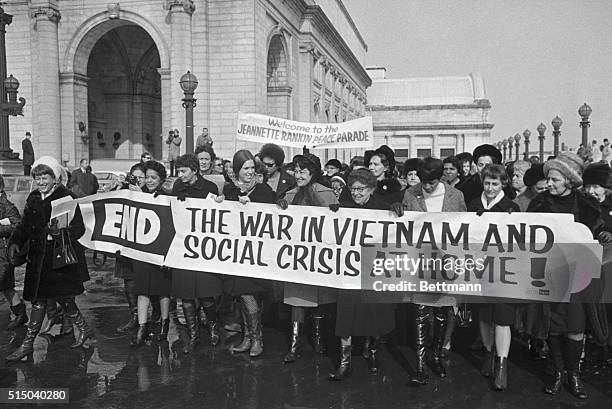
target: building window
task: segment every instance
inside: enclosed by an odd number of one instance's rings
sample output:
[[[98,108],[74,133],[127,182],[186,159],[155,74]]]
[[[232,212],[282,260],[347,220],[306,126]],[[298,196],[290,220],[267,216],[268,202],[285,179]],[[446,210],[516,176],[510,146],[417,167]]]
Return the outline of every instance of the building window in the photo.
[[[431,156],[431,149],[417,149],[417,158],[423,159]]]
[[[440,159],[443,159],[450,156],[454,156],[455,154],[455,149],[453,148],[443,148],[441,149],[440,150]]]
[[[394,150],[396,159],[399,158],[403,158],[407,159],[409,154],[409,150],[407,149],[396,149]]]

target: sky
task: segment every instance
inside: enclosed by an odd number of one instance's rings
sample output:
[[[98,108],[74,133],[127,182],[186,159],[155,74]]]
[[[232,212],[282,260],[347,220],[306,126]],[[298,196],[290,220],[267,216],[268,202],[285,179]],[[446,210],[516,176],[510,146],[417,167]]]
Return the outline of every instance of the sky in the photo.
[[[532,150],[537,125],[542,122],[547,126],[545,149],[552,149],[552,119],[558,115],[562,120],[561,141],[576,148],[582,138],[577,110],[586,101],[592,108],[589,140],[612,139],[612,53],[612,0],[343,0],[368,46],[366,65],[386,66],[388,78],[467,75],[471,72],[482,73],[487,95],[492,105],[490,121],[494,123],[491,142],[502,140],[528,129],[532,132]]]

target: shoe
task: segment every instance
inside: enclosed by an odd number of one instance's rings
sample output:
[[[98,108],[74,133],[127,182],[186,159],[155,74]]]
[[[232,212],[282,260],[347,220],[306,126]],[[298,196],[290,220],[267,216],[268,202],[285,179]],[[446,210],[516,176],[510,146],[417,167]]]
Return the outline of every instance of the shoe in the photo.
[[[160,327],[160,330],[156,338],[158,342],[159,341],[167,341],[168,334],[169,330],[169,326],[170,320],[168,319],[162,319]]]
[[[570,393],[575,397],[579,399],[587,399],[587,396],[585,388],[580,376],[579,372],[572,372],[568,371],[568,385]]]
[[[494,389],[497,391],[503,391],[507,389],[507,358],[496,357],[495,362],[495,367],[493,383]]]
[[[251,349],[250,347],[249,356],[252,357],[256,357],[260,356],[263,352],[263,332],[262,325],[260,317],[261,311],[261,306],[260,309],[257,313],[251,313],[249,318],[251,326],[252,336]]]
[[[77,308],[77,312],[75,316],[71,317],[75,325],[79,331],[79,334],[74,343],[69,347],[73,348],[78,348],[83,346],[88,339],[93,338],[93,331],[90,329],[80,311]]]
[[[544,387],[544,392],[551,395],[555,395],[559,393],[561,389],[563,382],[563,373],[564,372],[555,370],[553,374],[553,378],[551,382]]]
[[[374,337],[370,336],[369,341],[367,347],[368,352],[368,356],[366,360],[367,362],[368,368],[371,374],[378,374],[378,361],[377,356],[380,345],[380,337]]]
[[[213,346],[217,346],[220,340],[219,327],[217,322],[215,321],[208,321],[207,325],[210,337],[210,345]]]
[[[139,324],[138,330],[130,345],[134,347],[139,347],[145,344],[146,340],[148,336],[148,331],[147,324]]]
[[[411,376],[410,381],[411,384],[417,386],[426,385],[428,382],[428,376],[426,366],[426,344],[425,346],[427,331],[427,324],[431,308],[429,307],[417,304],[417,315],[414,335],[416,358],[416,372]]]
[[[487,378],[492,376],[493,372],[494,362],[494,356],[493,351],[489,351],[485,350],[484,361],[483,359],[483,364],[480,371],[481,375]]]
[[[64,320],[64,313],[57,309],[57,304],[55,300],[48,300],[47,303],[46,313],[47,317],[47,322],[41,327],[40,335],[49,335],[54,325],[62,324]]]
[[[184,315],[187,323],[187,327],[189,335],[189,340],[183,351],[184,354],[189,354],[193,352],[196,348],[199,342],[199,334],[198,317],[197,317],[195,301],[193,300],[182,300]]]
[[[350,345],[343,345],[341,348],[341,352],[340,363],[338,369],[334,372],[329,374],[328,380],[333,381],[340,381],[350,376],[352,372],[351,358],[352,346]]]
[[[301,323],[297,321],[292,321],[292,330],[289,350],[284,358],[284,363],[292,363],[296,361],[299,356],[301,356],[301,338],[300,333],[301,327]]]
[[[11,306],[10,309],[16,317],[9,322],[6,328],[8,330],[12,330],[21,326],[28,322],[28,317],[26,311],[25,303],[23,301],[15,306]]]
[[[20,347],[4,359],[8,362],[19,362],[26,356],[28,360],[32,360],[33,350],[34,350],[33,346],[35,339],[41,328],[44,319],[46,307],[46,301],[37,303],[33,303],[30,320],[27,329],[26,335]]]
[[[323,340],[322,331],[322,324],[324,320],[324,316],[314,316],[310,319],[312,319],[312,325],[313,323],[312,332],[312,336],[313,348],[316,353],[321,354],[325,354],[326,348]]]

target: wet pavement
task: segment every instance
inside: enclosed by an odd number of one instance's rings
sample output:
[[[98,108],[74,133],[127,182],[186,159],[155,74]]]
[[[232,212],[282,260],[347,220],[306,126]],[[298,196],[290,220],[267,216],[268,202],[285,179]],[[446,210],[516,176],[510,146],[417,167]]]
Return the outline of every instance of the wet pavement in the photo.
[[[333,369],[336,350],[329,351],[330,357],[318,355],[306,344],[302,358],[292,364],[282,364],[286,347],[286,336],[276,328],[265,327],[265,352],[260,358],[250,358],[242,354],[231,355],[227,347],[240,341],[239,336],[224,337],[217,347],[209,347],[206,331],[202,330],[204,344],[190,357],[181,353],[186,335],[185,330],[172,325],[168,341],[135,348],[129,347],[130,337],[116,333],[115,328],[125,321],[128,315],[120,281],[112,277],[112,259],[101,268],[92,267],[92,280],[86,286],[88,292],[76,299],[91,327],[95,328],[96,339],[85,348],[70,350],[72,340],[56,336],[39,336],[36,340],[33,362],[5,365],[4,359],[16,346],[10,345],[11,337],[23,337],[23,330],[16,333],[0,330],[0,388],[41,388],[66,387],[70,389],[70,405],[5,405],[1,407],[140,408],[247,408],[275,409],[336,408],[340,409],[411,408],[598,408],[612,408],[612,362],[587,362],[583,371],[589,399],[585,401],[576,400],[565,390],[553,397],[540,392],[546,377],[548,361],[532,361],[521,343],[515,340],[510,354],[509,389],[504,392],[493,392],[479,372],[483,354],[468,350],[473,334],[462,328],[456,332],[454,349],[446,361],[449,377],[441,379],[432,374],[428,386],[417,388],[406,385],[414,364],[412,348],[396,343],[392,337],[382,350],[380,374],[372,376],[368,373],[365,361],[359,355],[353,356],[353,376],[341,382],[327,382],[327,374]],[[8,305],[4,302],[0,307],[0,324],[8,321]]]

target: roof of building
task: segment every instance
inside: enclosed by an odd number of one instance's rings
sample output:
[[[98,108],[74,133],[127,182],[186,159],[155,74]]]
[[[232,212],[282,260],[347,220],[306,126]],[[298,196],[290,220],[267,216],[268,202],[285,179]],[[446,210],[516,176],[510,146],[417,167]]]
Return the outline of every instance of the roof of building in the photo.
[[[367,91],[368,106],[416,106],[439,105],[454,105],[473,104],[477,101],[487,100],[483,80],[480,74],[473,73],[467,76],[460,76],[390,79],[378,79],[373,81],[372,85]]]

